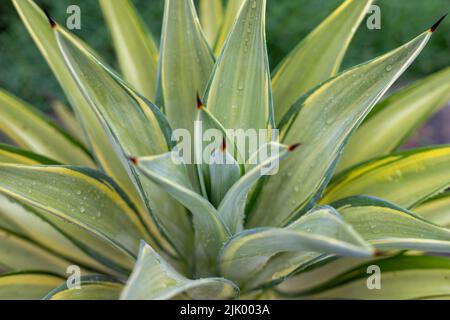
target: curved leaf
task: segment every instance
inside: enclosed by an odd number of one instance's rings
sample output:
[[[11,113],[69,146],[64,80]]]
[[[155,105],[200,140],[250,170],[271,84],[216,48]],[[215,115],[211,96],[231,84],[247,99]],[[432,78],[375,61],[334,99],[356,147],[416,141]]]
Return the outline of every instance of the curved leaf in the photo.
[[[148,215],[140,193],[136,188],[135,181],[135,177],[131,175],[126,158],[117,150],[118,148],[115,144],[111,144],[111,134],[105,126],[101,119],[89,103],[75,80],[72,76],[60,52],[54,33],[44,12],[31,0],[13,0],[14,5],[29,32],[58,80],[76,113],[77,118],[79,119],[89,143],[89,147],[92,151],[97,161],[101,166],[101,169],[114,179],[130,197],[140,209],[141,215],[151,230],[153,235],[159,239],[158,244],[166,245],[164,249],[171,250],[170,246],[165,242],[157,227]],[[76,38],[72,34],[71,39]],[[77,40],[79,45],[81,40]]]
[[[6,229],[11,230],[23,237],[27,237],[48,250],[64,258],[72,261],[76,264],[90,269],[97,270],[114,275],[126,273],[131,269],[132,265],[126,255],[120,253],[103,240],[97,238],[85,231],[66,222],[58,218],[54,218],[51,214],[37,208],[33,208],[14,202],[0,194],[0,217],[1,223]],[[120,264],[116,263],[120,260]]]
[[[222,278],[207,278],[195,280],[188,279],[178,273],[166,262],[147,244],[143,243],[141,247],[141,251],[134,270],[121,296],[121,299],[130,300],[158,300],[178,298],[182,295],[186,295],[192,299],[224,299],[236,297],[240,290],[231,282]]]
[[[268,179],[259,196],[249,222],[249,226],[285,225],[299,214],[306,211],[312,206],[331,177],[340,155],[348,139],[376,103],[395,81],[401,75],[417,56],[428,41],[432,33],[427,31],[406,44],[374,60],[351,69],[328,81],[297,102],[285,118],[282,134],[282,142],[288,144],[302,142],[301,150],[280,164],[280,173]]]
[[[25,272],[21,273],[15,273],[0,275],[0,300],[32,300],[41,299],[46,296],[46,294],[54,288],[60,285],[65,279],[59,276],[48,273],[34,272]]]
[[[45,211],[18,203],[14,202],[0,194],[0,223],[8,229],[27,237],[56,253],[79,264],[87,266],[88,268],[116,275],[117,271],[121,273],[128,272],[132,266],[130,263],[126,264],[128,257],[117,257],[123,255],[102,240],[84,230],[53,216]],[[56,164],[51,160],[17,148],[0,145],[0,162],[34,165],[39,164]],[[120,261],[120,265],[112,261]]]
[[[394,250],[412,250],[432,252],[450,252],[450,230],[435,225],[404,209],[383,200],[369,197],[351,197],[332,204],[349,224],[367,241],[375,247],[379,249]]]
[[[24,102],[4,91],[0,89],[0,131],[7,135],[13,141],[21,147],[39,153],[47,155],[63,163],[76,165],[95,166],[90,156],[80,143],[75,140],[52,123],[45,119],[45,116],[40,113]]]
[[[245,175],[238,180],[228,191],[218,207],[219,214],[223,219],[232,234],[234,234],[243,230],[245,207],[248,194],[257,181],[263,176],[269,174],[270,171],[277,170],[280,162],[287,156],[289,152],[295,150],[292,147],[272,142],[263,146],[256,152],[256,156],[261,155],[256,163],[249,166]]]
[[[209,172],[210,192],[211,202],[217,209],[228,191],[240,178],[240,167],[238,163],[226,149],[218,148],[220,149],[215,150],[211,156],[210,164],[208,166]]]
[[[450,192],[447,192],[436,197],[432,198],[417,207],[413,209],[415,213],[432,222],[445,227],[450,227]]]
[[[130,0],[116,0],[112,1],[106,0],[100,0],[100,4],[111,34],[122,73],[127,81],[134,86],[134,88],[144,96],[152,100],[155,98],[157,80],[157,73],[158,57],[159,53],[151,32],[147,29]]]
[[[137,252],[140,240],[147,236],[134,208],[123,193],[112,180],[96,171],[74,167],[42,166],[27,166],[7,164],[0,164],[0,192],[14,199],[38,208],[76,225],[96,235],[110,243],[118,250],[128,255],[128,259],[131,263]]]
[[[177,153],[167,153],[159,156],[147,157],[140,158],[136,160],[137,168],[145,175],[154,182],[163,188],[183,205],[190,210],[193,216],[193,222],[195,230],[196,244],[196,248],[202,248],[204,257],[198,257],[199,262],[197,268],[208,270],[214,269],[217,255],[223,244],[229,236],[229,232],[219,216],[216,209],[205,199],[193,190],[192,185],[188,177],[186,166],[181,163],[182,159],[176,158]],[[197,271],[203,274],[203,271],[199,270]]]
[[[80,288],[68,288],[67,282],[50,292],[44,299],[47,300],[118,300],[118,299],[123,288],[123,285],[111,278],[103,276],[85,276],[80,278]]]
[[[397,149],[404,141],[434,113],[446,104],[450,99],[450,68],[447,68],[405,88],[394,94],[376,106],[369,116],[350,140],[346,147],[337,169],[337,173],[352,166],[370,159],[386,155]]]
[[[363,194],[385,199],[405,208],[413,208],[427,199],[450,186],[450,147],[445,147],[428,148],[408,151],[380,158],[350,169],[338,176],[328,187],[320,203],[329,203],[350,196]]]
[[[222,250],[220,257],[221,274],[241,285],[248,279],[248,275],[254,273],[263,268],[265,263],[274,255],[281,252],[294,251],[303,251],[307,252],[314,251],[361,257],[369,256],[373,253],[372,249],[351,227],[345,223],[334,209],[330,207],[321,207],[312,211],[285,228],[262,228],[245,231],[236,235],[229,240]]]
[[[369,290],[367,285],[369,276],[368,269],[373,263],[364,264],[339,275],[330,281],[322,285],[307,291],[299,292],[285,296],[295,296],[310,299],[380,299],[387,300],[436,298],[439,297],[448,296],[450,292],[450,259],[446,257],[418,256],[396,256],[396,257],[379,260],[375,263],[381,270],[381,289],[377,290]]]
[[[289,109],[301,96],[322,82],[337,74],[348,47],[357,29],[367,12],[373,0],[346,0],[315,29],[303,40],[296,46],[290,54],[285,57],[275,71],[272,80],[275,115],[277,122],[280,121]]]
[[[341,274],[353,269],[363,264],[377,264],[377,261],[387,258],[381,256],[365,258],[364,259],[351,257],[338,257],[331,255],[317,255],[317,258],[313,258],[309,261],[295,269],[290,271],[289,278],[282,282],[278,281],[274,283],[278,285],[275,290],[281,293],[287,293],[287,295],[293,296],[301,292],[309,290],[324,284],[330,281]]]
[[[117,157],[113,149],[110,145],[108,136],[101,123],[92,111],[75,81],[72,77],[59,51],[58,45],[53,32],[43,11],[31,0],[13,0],[14,5],[30,34],[58,80],[76,113],[78,119],[80,119],[83,129],[89,141],[89,147],[93,151],[97,161],[102,165],[102,169],[115,179],[122,186],[124,190],[133,190],[133,184],[129,178],[127,173],[123,166],[121,161]]]
[[[237,143],[237,136],[224,128],[222,124],[210,113],[208,109],[201,104],[198,109],[196,127],[194,139],[194,152],[197,171],[202,193],[205,198],[209,198],[215,195],[210,193],[213,192],[210,178],[210,170],[218,168],[222,170],[233,172],[234,176],[237,177],[237,171],[239,168],[239,176],[244,169],[242,164],[245,160],[242,155]],[[204,153],[209,150],[213,153],[212,150],[219,150],[221,149],[226,149],[226,155],[232,164],[226,169],[221,165],[217,166],[208,164],[206,160],[212,160],[210,159],[205,159],[208,155]],[[215,130],[213,132],[220,133],[220,136],[215,136],[215,134],[209,138],[212,143],[205,147],[203,139],[205,134],[211,132],[208,130]],[[221,198],[216,204],[216,199],[211,199],[212,203],[217,207],[220,203]],[[224,191],[228,190],[222,184],[221,186],[215,185],[214,188],[218,187]]]
[[[353,226],[362,237],[376,248],[390,250],[414,250],[441,251],[448,252],[449,231],[421,219],[410,212],[379,199],[364,197],[356,197],[343,200],[333,204],[342,215],[345,221]],[[293,275],[300,274],[282,284],[283,288],[291,287],[298,291],[312,287],[329,280],[335,276],[364,262],[364,260],[351,258],[343,258],[337,259],[330,255],[320,253],[308,252],[295,253],[288,252],[276,255],[267,262],[262,270],[252,277],[246,286],[250,289],[261,287],[271,287],[285,280]],[[380,257],[368,260],[375,264]]]
[[[265,39],[265,20],[266,0],[255,1],[251,0],[246,0],[242,7],[238,18],[227,40],[215,66],[206,94],[206,105],[212,114],[228,129],[264,129],[273,124],[273,115],[270,82],[270,76]]]
[[[68,266],[72,264],[72,263],[48,251],[34,243],[11,232],[4,229],[0,229],[0,266],[4,269],[12,271],[35,270],[53,272],[60,275],[64,275]]]
[[[166,0],[163,25],[160,48],[160,59],[159,72],[160,90],[164,103],[164,111],[174,129],[184,128],[193,133],[196,111],[195,106],[197,105],[196,94],[203,95],[207,83],[214,64],[214,58],[202,31],[197,15],[194,4],[192,0]]]
[[[77,41],[67,33],[57,27],[55,31],[59,46],[69,69],[87,98],[94,112],[103,118],[113,137],[110,141],[118,144],[117,148],[122,149],[127,154],[143,156],[163,153],[169,149],[168,136],[171,130],[165,118],[157,107],[150,103],[126,86],[123,82],[107,69]],[[176,249],[184,256],[189,255],[189,237],[191,233],[191,226],[184,209],[171,199],[168,194],[144,178],[140,178],[128,161],[124,161],[124,164],[130,172],[131,179],[135,179],[135,184],[144,199],[144,202],[149,204],[149,210],[152,215],[142,214],[142,218],[151,229],[152,233],[158,235],[160,230],[154,227],[155,222],[161,221],[160,226],[169,240],[184,237],[182,241],[172,241],[177,245]],[[173,221],[177,221],[179,227],[174,231],[173,226]],[[184,230],[180,235],[175,232],[180,229]]]

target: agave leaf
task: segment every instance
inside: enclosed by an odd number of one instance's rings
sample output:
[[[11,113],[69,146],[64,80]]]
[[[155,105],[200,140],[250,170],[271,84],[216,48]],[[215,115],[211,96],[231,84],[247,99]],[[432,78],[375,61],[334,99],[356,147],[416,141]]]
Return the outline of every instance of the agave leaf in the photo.
[[[270,82],[270,76],[265,39],[265,20],[266,0],[255,1],[251,0],[246,0],[243,5],[238,18],[227,40],[215,66],[206,94],[206,105],[210,112],[228,129],[266,129],[270,123],[273,127],[273,115]]]
[[[8,164],[0,164],[0,192],[14,199],[38,208],[76,225],[96,235],[110,243],[121,252],[127,254],[130,261],[136,256],[140,239],[147,237],[143,226],[135,209],[123,193],[111,179],[96,171],[73,167],[47,166],[27,166]]]
[[[233,26],[241,8],[245,0],[228,0],[227,2],[226,9],[224,15],[222,24],[218,35],[216,41],[214,48],[215,55],[218,56],[222,50],[224,44]]]
[[[272,142],[261,147],[254,156],[258,158],[255,164],[250,164],[246,174],[240,179],[230,188],[221,202],[218,208],[219,215],[221,216],[232,234],[234,234],[243,230],[245,207],[248,194],[251,189],[261,176],[267,175],[272,171],[277,170],[280,162],[282,160],[287,156],[289,152],[295,149],[289,146],[283,145],[273,142]],[[264,152],[266,155],[262,157],[258,157],[259,154],[263,155]],[[273,151],[273,155],[269,153]]]
[[[404,209],[383,200],[370,197],[359,196],[341,200],[332,204],[342,215],[345,221],[353,226],[354,229],[367,241],[375,247],[379,249],[394,250],[412,250],[434,252],[450,252],[450,230],[435,225]]]
[[[184,128],[193,133],[194,123],[196,112],[195,106],[197,105],[196,94],[202,95],[204,91],[214,64],[214,58],[202,31],[197,15],[194,4],[192,0],[166,0],[161,41],[160,62],[159,71],[161,95],[164,100],[164,110],[173,128]]]
[[[432,222],[445,227],[450,227],[450,192],[446,192],[423,203],[414,209],[415,213]]]
[[[140,155],[157,154],[168,150],[168,137],[170,133],[170,127],[157,107],[134,92],[97,58],[75,38],[59,27],[55,27],[55,34],[63,57],[72,75],[89,102],[93,111],[97,111],[106,121],[113,130],[126,152]]]
[[[61,51],[68,66],[77,82],[89,101],[91,106],[105,121],[115,139],[111,139],[111,143],[118,143],[120,148],[127,154],[139,155],[148,155],[159,154],[167,151],[169,147],[168,137],[170,133],[170,128],[165,118],[157,107],[134,92],[110,71],[105,67],[78,42],[67,33],[56,27],[56,35]],[[131,176],[137,180],[135,184],[139,188],[143,198],[150,203],[149,211],[157,216],[153,219],[161,222],[164,232],[172,241],[180,252],[189,256],[192,231],[190,223],[184,209],[170,198],[168,194],[152,183],[138,176],[129,162],[125,161],[124,165],[128,166]],[[147,225],[152,227],[154,223],[150,215],[144,215],[143,218]],[[158,234],[158,230],[153,227],[153,234]],[[178,225],[175,230],[173,221],[177,221]],[[177,232],[180,228],[183,232]]]
[[[85,139],[83,131],[78,122],[75,116],[69,108],[59,101],[53,101],[52,106],[54,112],[62,123],[65,129],[71,134],[79,140],[82,141]]]
[[[44,298],[46,300],[118,300],[118,299],[124,286],[112,278],[103,276],[93,275],[88,276],[84,276],[80,278],[79,288],[69,288],[66,282],[64,283],[47,294]]]
[[[226,154],[230,162],[235,162],[234,165],[229,166],[230,174],[235,176],[237,172],[236,164],[239,168],[240,174],[244,169],[242,165],[245,161],[236,143],[235,136],[231,135],[229,131],[225,129],[218,119],[216,119],[201,103],[197,115],[197,123],[194,149],[197,171],[203,196],[208,199],[211,194],[210,168],[212,167],[207,164],[205,158],[204,154],[210,146],[212,146],[211,153],[212,154],[212,150],[226,149]],[[220,140],[219,137],[214,137],[215,140],[205,148],[203,145],[203,133],[211,129],[217,130],[221,133]],[[215,185],[214,187],[225,191],[228,189],[223,185]],[[212,201],[214,205],[218,206],[220,202],[216,203],[213,199]],[[222,165],[217,166],[217,168],[225,169]],[[233,180],[232,176],[226,176],[232,180]]]
[[[250,291],[261,289],[271,288],[286,281],[291,281],[291,277],[304,270],[321,263],[324,260],[330,259],[333,255],[323,254],[316,252],[310,252],[305,251],[301,252],[288,252],[280,253],[274,256],[266,263],[262,269],[251,277],[250,277],[245,287]],[[356,260],[361,261],[361,257]],[[345,260],[350,258],[341,258]]]
[[[353,68],[326,82],[296,103],[285,118],[282,134],[282,142],[288,144],[298,142],[302,143],[301,150],[281,164],[279,174],[270,177],[261,192],[250,219],[249,226],[280,225],[285,225],[299,213],[304,212],[314,204],[321,191],[330,179],[339,158],[340,153],[351,135],[371,109],[395,81],[401,75],[417,56],[431,37],[432,31],[427,31],[406,44],[372,61]]]
[[[23,237],[24,233],[20,227],[14,220],[15,219],[12,219],[7,215],[11,212],[5,211],[4,207],[4,203],[10,200],[3,196],[0,196],[0,227],[1,229],[5,229],[11,231],[16,234]]]
[[[226,147],[226,131],[217,119],[216,119],[203,107],[203,103],[199,97],[198,102],[196,120],[196,124],[194,130],[194,137],[193,139],[194,145],[191,149],[194,155],[196,172],[198,177],[199,188],[204,198],[209,198],[212,191],[211,190],[209,166],[212,154],[217,150],[223,146]],[[221,135],[220,137],[210,136],[211,145],[210,143],[206,148],[203,144],[203,139],[204,135],[203,132],[207,132],[211,129],[220,131]],[[173,150],[178,150],[181,152],[176,146]],[[184,161],[185,163],[189,163],[189,161]],[[206,154],[211,151],[210,155]]]
[[[447,68],[401,90],[379,104],[374,109],[369,116],[350,140],[346,147],[341,160],[336,171],[340,172],[356,164],[391,153],[401,146],[406,139],[434,113],[446,104],[450,99],[450,68]]]
[[[341,274],[324,284],[306,291],[287,294],[286,291],[284,297],[299,297],[311,299],[331,299],[335,298],[342,299],[396,299],[413,299],[436,298],[450,295],[450,289],[450,259],[446,257],[420,256],[411,256],[401,255],[395,257],[379,260],[374,264],[381,269],[381,289],[377,290],[369,290],[367,285],[368,283],[368,268],[375,263],[371,262],[361,265]]]
[[[210,45],[213,46],[215,43],[222,23],[224,12],[223,14],[223,9],[222,0],[200,0],[200,21],[206,37]]]
[[[25,205],[18,202],[14,202],[0,194],[0,224],[17,233],[32,240],[51,251],[58,253],[59,255],[95,270],[99,270],[110,274],[125,273],[131,270],[132,264],[128,263],[129,259],[107,243],[91,234],[38,208]],[[53,161],[35,154],[12,147],[0,145],[0,162],[30,165],[51,165],[58,164]]]
[[[60,129],[55,125],[45,119],[45,116],[40,113],[34,108],[3,90],[0,90],[0,131],[7,135],[10,139],[23,148],[39,153],[47,155],[61,162],[68,164],[89,166],[94,167],[95,165],[91,157],[81,144]]]
[[[272,80],[275,118],[277,122],[280,121],[289,109],[301,96],[322,82],[337,74],[348,47],[358,27],[361,23],[369,8],[374,0],[346,0],[315,29],[288,54],[275,70]]]
[[[158,96],[160,106],[164,107],[165,114],[174,129],[187,129],[192,137],[194,133],[194,122],[196,115],[197,95],[203,96],[207,83],[214,65],[214,58],[200,25],[193,0],[166,0],[165,7],[160,49],[159,79]],[[195,190],[199,191],[201,187],[196,166],[188,165],[189,176]]]
[[[220,149],[215,150],[211,156],[210,164],[208,165],[210,186],[211,203],[216,207],[218,207],[227,192],[240,178],[240,167],[238,163],[226,149],[218,148]]]
[[[150,179],[163,188],[176,199],[192,212],[195,231],[196,243],[196,248],[202,248],[205,256],[198,259],[203,261],[199,263],[199,268],[211,271],[215,265],[217,255],[223,244],[229,236],[229,232],[223,223],[216,210],[207,200],[193,190],[185,165],[181,163],[182,159],[177,157],[176,153],[170,152],[162,155],[149,157],[143,157],[136,160],[137,168]]]
[[[427,199],[450,186],[450,146],[442,146],[444,147],[429,148],[407,151],[373,160],[348,170],[337,177],[328,187],[321,201],[323,203],[329,203],[350,196],[364,194],[385,199],[405,208],[413,208]]]
[[[286,292],[290,295],[294,296],[296,292],[303,292],[321,285],[330,281],[334,278],[347,271],[366,263],[377,264],[377,261],[386,258],[386,256],[381,256],[365,258],[345,257],[340,257],[332,255],[322,254],[317,254],[317,257],[306,258],[303,265],[300,264],[291,269],[289,273],[286,277],[277,279],[268,285],[277,284],[279,285],[274,289],[283,293]],[[279,257],[278,261],[281,265],[283,257]],[[300,259],[297,260],[301,263]]]
[[[0,143],[0,163],[14,163],[31,165],[38,164],[56,165],[60,163],[53,160],[43,156],[15,147],[3,144]]]
[[[4,269],[11,271],[36,270],[53,272],[64,276],[67,268],[72,263],[56,255],[27,239],[19,236],[5,229],[0,229],[0,266]]]
[[[368,197],[354,197],[332,204],[342,215],[345,221],[350,224],[362,237],[376,248],[390,250],[414,250],[438,252],[449,252],[448,244],[450,233],[447,229],[441,228],[422,219],[408,211],[382,200]],[[297,290],[322,283],[343,271],[351,269],[356,264],[361,264],[361,260],[346,258],[337,259],[325,254],[309,252],[302,253],[285,253],[279,254],[268,261],[262,270],[254,276],[249,285],[252,288],[272,286],[281,282],[294,274],[301,273],[296,280],[289,280],[288,286],[293,286]],[[321,266],[325,262],[325,266],[316,271],[317,265]],[[302,274],[309,269],[314,269],[310,273]],[[374,257],[370,261],[376,264]],[[297,283],[292,285],[289,283]]]
[[[0,275],[0,300],[33,300],[42,299],[50,291],[61,284],[65,280],[63,277],[49,273],[37,272],[21,272],[17,273],[13,273]]]
[[[121,299],[130,300],[159,300],[175,298],[185,295],[192,299],[221,299],[232,298],[238,295],[239,290],[231,281],[221,278],[207,278],[195,280],[191,280],[186,278],[177,272],[160,256],[147,244],[143,243],[141,249],[135,268],[121,296]]]
[[[97,270],[110,274],[119,275],[129,272],[132,266],[127,256],[121,254],[107,243],[95,237],[83,230],[53,216],[44,211],[14,202],[0,194],[0,216],[1,224],[5,229],[10,230],[22,237],[28,238],[37,244],[58,255],[72,261],[77,265],[84,266],[88,269]],[[28,269],[29,265],[24,267]]]
[[[110,139],[110,133],[105,129],[104,124],[95,112],[93,112],[92,107],[89,103],[73,78],[60,52],[54,33],[44,12],[31,0],[13,0],[13,3],[20,16],[41,52],[58,80],[76,113],[77,118],[79,119],[85,134],[89,142],[89,146],[104,172],[113,177],[138,207],[139,211],[151,230],[153,235],[158,239],[158,244],[164,245],[165,250],[171,251],[170,246],[167,244],[152,220],[148,216],[139,192],[136,188],[134,177],[130,177],[131,173],[126,158],[117,152],[117,146],[111,144]],[[61,25],[57,27],[61,30]]]
[[[102,169],[114,177],[125,190],[133,190],[133,185],[129,179],[126,172],[109,143],[108,137],[104,131],[101,124],[91,110],[87,102],[79,90],[77,85],[66,66],[59,51],[57,43],[53,32],[43,11],[31,0],[13,0],[14,5],[30,34],[58,80],[82,124],[85,132],[89,140],[89,147],[95,151],[94,155],[97,161],[102,165]]]
[[[362,257],[370,256],[373,252],[371,246],[364,241],[351,227],[344,222],[336,211],[330,207],[320,207],[312,211],[285,228],[262,228],[244,231],[231,238],[224,247],[220,256],[220,262],[221,274],[241,285],[248,279],[248,275],[256,272],[262,268],[269,258],[280,252],[295,251],[315,251]]]
[[[155,99],[158,58],[159,52],[152,35],[141,19],[138,13],[130,0],[116,0],[112,1],[106,0],[100,0],[100,4],[114,42],[115,49],[124,79],[128,81],[139,93],[151,100]]]

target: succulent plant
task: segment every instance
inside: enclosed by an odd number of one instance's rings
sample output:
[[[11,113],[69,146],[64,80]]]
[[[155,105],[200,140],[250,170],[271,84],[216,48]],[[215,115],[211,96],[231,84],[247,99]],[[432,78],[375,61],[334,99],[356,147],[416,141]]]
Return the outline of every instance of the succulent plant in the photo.
[[[450,68],[440,71],[381,100],[387,91],[421,52],[442,20],[407,43],[371,61],[340,72],[340,66],[351,39],[367,13],[372,0],[347,0],[308,35],[271,73],[268,62],[265,35],[265,0],[228,0],[224,10],[220,0],[200,0],[200,20],[193,0],[166,0],[160,48],[129,0],[99,0],[113,39],[121,72],[115,72],[86,44],[43,12],[32,0],[12,0],[14,6],[66,94],[71,110],[56,102],[55,111],[66,129],[62,129],[22,100],[0,90],[0,129],[14,145],[0,145],[0,269],[0,299],[163,299],[380,298],[389,299],[434,298],[450,296],[450,259],[441,253],[450,253],[450,195],[450,145],[403,151],[398,148],[427,118],[450,100]],[[228,130],[267,130],[267,141],[256,150],[236,148],[235,138],[228,136]],[[193,155],[228,161],[184,162],[172,135],[180,129],[194,135]],[[216,129],[223,135],[210,151],[197,147],[195,120],[204,129]],[[369,277],[372,269],[379,268],[383,280],[381,288],[372,289]],[[81,271],[79,286],[66,277]],[[261,152],[269,147],[279,151],[262,157]],[[266,176],[263,169],[274,169],[276,164],[279,172]]]

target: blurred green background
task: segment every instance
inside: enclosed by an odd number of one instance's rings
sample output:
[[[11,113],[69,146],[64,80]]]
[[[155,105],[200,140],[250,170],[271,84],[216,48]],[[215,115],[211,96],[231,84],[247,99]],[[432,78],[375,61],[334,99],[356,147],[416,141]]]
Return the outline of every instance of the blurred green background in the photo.
[[[64,101],[63,97],[57,83],[31,39],[9,0],[0,0],[0,86],[19,96],[45,111],[49,110],[49,101],[56,97]],[[344,68],[370,59],[402,44],[432,25],[437,19],[450,9],[450,0],[379,0],[376,4],[381,8],[382,26],[381,30],[368,30],[364,22],[356,36],[345,59]],[[268,49],[272,68],[311,30],[342,2],[341,0],[268,0],[267,29]],[[97,0],[35,0],[38,4],[44,7],[61,23],[67,19],[66,9],[70,4],[80,5],[82,16],[82,29],[75,32],[107,59],[115,67],[114,54],[109,37]],[[450,65],[450,19],[447,20],[418,59],[402,78],[402,83],[418,78]],[[160,34],[164,0],[133,0],[157,39]]]

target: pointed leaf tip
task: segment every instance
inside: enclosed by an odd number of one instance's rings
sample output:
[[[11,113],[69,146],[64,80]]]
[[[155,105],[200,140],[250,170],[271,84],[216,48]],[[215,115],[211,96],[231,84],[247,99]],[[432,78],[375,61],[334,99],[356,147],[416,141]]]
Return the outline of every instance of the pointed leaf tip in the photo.
[[[294,151],[302,144],[300,143],[295,143],[297,144],[290,145],[288,149],[290,152]]]
[[[197,109],[202,109],[203,107],[204,106],[202,101],[198,93],[197,94]]]
[[[128,157],[128,158],[132,164],[136,166],[138,163],[138,159],[135,157]]]
[[[430,32],[434,32],[439,26],[443,20],[447,17],[448,13],[447,13],[441,17],[430,29]]]
[[[222,141],[221,147],[221,151],[224,152],[225,152],[227,148],[226,140],[225,136]]]
[[[387,256],[386,253],[380,250],[375,250],[373,254],[374,257],[380,257]]]
[[[56,23],[50,15],[47,9],[44,8],[43,10],[52,28],[55,28],[56,27]]]

